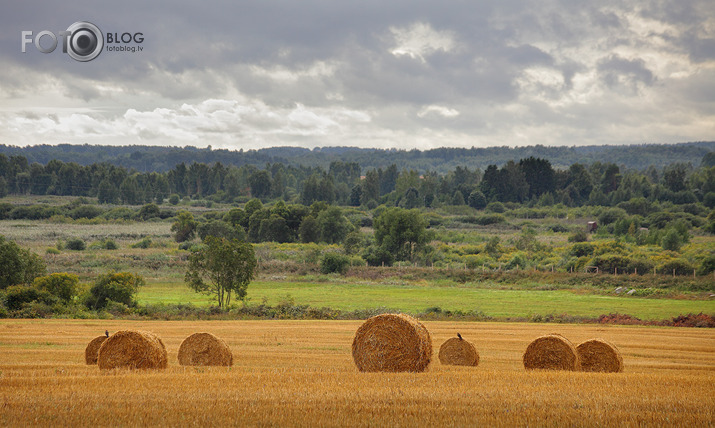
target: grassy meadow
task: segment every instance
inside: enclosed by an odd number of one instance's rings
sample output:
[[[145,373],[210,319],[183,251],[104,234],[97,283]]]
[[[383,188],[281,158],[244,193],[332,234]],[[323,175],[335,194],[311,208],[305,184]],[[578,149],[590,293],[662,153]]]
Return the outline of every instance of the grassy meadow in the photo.
[[[715,337],[713,330],[654,327],[522,324],[514,323],[424,322],[433,339],[434,356],[426,373],[359,373],[351,360],[351,340],[361,321],[215,321],[179,322],[95,320],[0,320],[0,426],[216,425],[273,426],[712,426],[715,422]],[[563,334],[576,344],[596,336],[616,343],[623,355],[625,371],[617,374],[538,371],[524,371],[521,360],[524,349],[535,337],[552,332]],[[83,362],[85,344],[105,330],[145,329],[161,336],[169,353],[169,368],[163,371],[102,371]],[[196,331],[208,331],[226,340],[234,354],[234,367],[208,368],[181,367],[177,362],[177,349],[184,338]],[[474,343],[481,356],[477,368],[442,366],[436,357],[440,345],[458,332]]]
[[[575,290],[507,290],[484,288],[474,284],[441,286],[431,282],[399,282],[395,283],[361,282],[332,278],[321,282],[280,280],[261,280],[252,282],[249,288],[249,304],[265,303],[271,306],[287,301],[319,308],[326,307],[347,311],[381,307],[416,314],[435,307],[462,312],[480,312],[490,317],[501,318],[515,317],[526,318],[536,315],[552,315],[565,314],[582,317],[597,317],[602,314],[615,313],[629,314],[644,320],[661,320],[683,313],[715,313],[715,300],[653,299],[586,293]],[[213,303],[210,296],[195,293],[181,282],[150,282],[139,290],[138,299],[140,304],[167,304],[190,303],[197,306],[206,306]]]

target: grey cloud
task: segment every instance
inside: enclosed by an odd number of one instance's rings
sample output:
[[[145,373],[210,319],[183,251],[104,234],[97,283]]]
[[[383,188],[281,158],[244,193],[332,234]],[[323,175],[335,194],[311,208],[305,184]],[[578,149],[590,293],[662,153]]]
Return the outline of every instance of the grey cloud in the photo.
[[[598,70],[601,76],[602,81],[610,88],[625,88],[637,94],[639,85],[642,84],[649,86],[653,84],[655,80],[653,73],[645,66],[645,62],[639,58],[631,60],[615,55],[612,55],[607,58],[602,59],[598,64]]]
[[[401,139],[425,141],[431,129],[453,137],[454,144],[469,144],[469,135],[492,141],[533,131],[534,143],[579,144],[572,137],[589,135],[602,121],[592,115],[601,114],[618,123],[606,106],[609,102],[637,104],[644,93],[679,104],[703,124],[713,123],[711,105],[705,97],[691,96],[705,81],[694,72],[695,66],[711,71],[715,44],[702,28],[712,28],[715,14],[710,1],[643,0],[594,2],[585,0],[470,2],[396,1],[333,2],[317,1],[178,1],[97,3],[86,0],[54,6],[31,0],[6,6],[0,18],[0,100],[17,115],[46,92],[54,105],[85,106],[88,111],[83,137],[134,108],[143,126],[134,133],[117,132],[117,140],[174,138],[181,145],[204,137],[221,138],[224,144],[239,137],[256,144],[328,142],[354,141],[351,131],[366,141],[402,143]],[[20,30],[60,30],[82,18],[93,22],[106,32],[141,31],[145,35],[144,52],[134,54],[104,53],[94,61],[81,64],[61,54],[19,53]],[[179,112],[183,104],[198,105],[209,99],[236,100],[248,106],[261,105],[261,114],[236,116],[245,123],[233,129],[223,122],[214,127],[187,127],[178,135],[168,131],[174,124],[158,117],[157,107]],[[395,41],[394,29],[407,29],[420,22],[437,33],[449,35],[454,45],[449,49],[436,49],[420,58],[392,55]],[[277,123],[271,117],[285,118],[298,105],[341,124],[334,141],[320,133],[328,121]],[[370,115],[371,121],[341,121],[326,112],[346,110]],[[633,17],[655,23],[650,37],[645,37]],[[658,111],[628,120],[630,130],[642,116],[644,123],[657,117]],[[670,62],[678,67],[676,81],[659,64]],[[607,141],[622,141],[625,130],[615,127]],[[690,127],[693,137],[704,138],[701,128]],[[54,123],[63,124],[67,116],[58,111]],[[110,122],[108,129],[125,126]],[[458,115],[434,114],[455,111]],[[178,112],[175,120],[186,120]]]

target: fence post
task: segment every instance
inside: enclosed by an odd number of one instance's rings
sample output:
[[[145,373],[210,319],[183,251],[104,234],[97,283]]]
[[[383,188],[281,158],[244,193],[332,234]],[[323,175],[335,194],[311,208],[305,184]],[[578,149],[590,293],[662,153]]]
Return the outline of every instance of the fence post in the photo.
[[[673,269],[673,277],[675,277],[675,275],[676,269]]]
[[[617,275],[617,267],[615,267],[614,270],[614,275]]]

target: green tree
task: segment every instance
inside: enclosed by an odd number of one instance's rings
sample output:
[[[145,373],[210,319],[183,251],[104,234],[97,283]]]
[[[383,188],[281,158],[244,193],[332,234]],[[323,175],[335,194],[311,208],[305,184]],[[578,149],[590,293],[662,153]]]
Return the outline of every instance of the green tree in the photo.
[[[343,214],[341,209],[338,207],[331,207],[322,211],[321,211],[317,218],[317,222],[320,230],[320,237],[321,241],[331,244],[336,243],[341,243],[347,234],[353,229],[351,224]]]
[[[374,223],[375,237],[377,245],[382,249],[393,255],[396,260],[411,260],[416,253],[424,249],[428,241],[428,234],[426,230],[428,223],[422,216],[419,210],[407,210],[395,207],[386,209],[375,219]]]
[[[675,251],[679,251],[683,243],[681,236],[678,231],[671,227],[665,235],[662,240],[662,247],[664,250]]]
[[[193,239],[196,233],[197,223],[191,213],[187,211],[180,211],[176,217],[176,221],[172,225],[170,230],[175,233],[175,238],[176,242],[182,242]]]
[[[29,250],[21,248],[13,241],[6,240],[4,236],[0,235],[0,290],[12,285],[28,284],[32,283],[35,278],[45,273],[45,264],[39,256]]]
[[[76,295],[78,290],[79,280],[77,275],[66,273],[54,273],[49,275],[36,278],[33,283],[33,286],[38,289],[47,291],[54,296],[60,299],[66,303],[70,302]]]
[[[90,294],[86,302],[87,307],[91,309],[100,309],[105,308],[110,301],[120,303],[129,306],[136,306],[137,303],[135,297],[139,287],[144,285],[145,281],[141,276],[126,272],[111,272],[99,276],[90,290]]]
[[[185,280],[189,287],[198,292],[202,292],[216,297],[219,308],[224,308],[229,306],[233,292],[238,299],[244,299],[246,295],[246,289],[253,278],[257,263],[252,245],[242,241],[217,238],[208,236],[204,246],[189,257],[189,264],[185,276]]]
[[[97,195],[99,203],[105,203],[110,204],[115,203],[119,201],[119,191],[116,186],[107,177],[100,182]]]
[[[475,191],[471,192],[468,198],[468,205],[473,208],[478,209],[484,209],[487,204],[486,198],[482,192],[478,190],[473,190]]]
[[[260,170],[251,175],[248,180],[251,191],[251,194],[253,197],[263,199],[269,197],[271,193],[272,184],[272,180],[271,176],[269,172],[265,170]]]
[[[303,219],[299,228],[299,237],[301,242],[305,243],[314,242],[318,242],[320,238],[320,229],[318,223],[316,219],[313,215],[309,215]]]

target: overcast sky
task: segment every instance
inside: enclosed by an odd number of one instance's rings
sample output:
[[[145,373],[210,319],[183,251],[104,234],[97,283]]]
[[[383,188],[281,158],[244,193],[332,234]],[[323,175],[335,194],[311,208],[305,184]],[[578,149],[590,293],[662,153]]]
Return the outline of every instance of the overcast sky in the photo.
[[[715,139],[715,3],[711,0],[637,1],[550,0],[440,1],[199,1],[81,1],[61,2],[0,0],[0,143],[20,146],[45,143],[166,145],[245,149],[279,146],[350,146],[413,149],[444,147],[669,143]],[[142,47],[142,52],[103,52],[91,62],[77,62],[60,50],[43,55],[31,42],[22,54],[21,31],[62,31],[77,21],[90,21],[107,33],[142,32],[145,41],[121,46]]]

